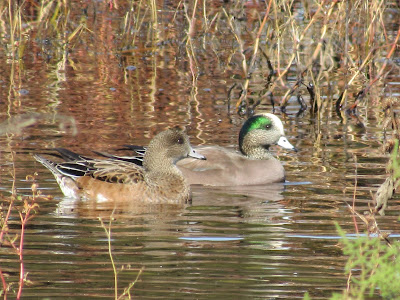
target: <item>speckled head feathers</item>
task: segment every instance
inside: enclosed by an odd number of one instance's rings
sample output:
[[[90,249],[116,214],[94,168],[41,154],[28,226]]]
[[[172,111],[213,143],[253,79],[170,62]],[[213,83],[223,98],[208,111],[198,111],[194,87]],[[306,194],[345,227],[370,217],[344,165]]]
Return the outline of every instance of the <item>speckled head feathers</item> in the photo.
[[[151,141],[146,151],[143,164],[146,169],[159,169],[162,165],[160,161],[166,162],[172,159],[172,163],[175,163],[181,159],[189,156],[200,159],[205,159],[204,157],[199,155],[195,153],[190,144],[189,139],[184,128],[179,127],[175,127],[159,133],[155,136]]]
[[[261,113],[263,114],[258,114],[251,117],[244,123],[240,131],[239,136],[239,147],[241,152],[245,154],[244,151],[244,145],[246,138],[250,135],[266,136],[269,137],[263,140],[260,145],[267,147],[272,144],[274,144],[278,141],[281,136],[284,136],[284,130],[283,125],[280,119],[276,116],[270,113]]]

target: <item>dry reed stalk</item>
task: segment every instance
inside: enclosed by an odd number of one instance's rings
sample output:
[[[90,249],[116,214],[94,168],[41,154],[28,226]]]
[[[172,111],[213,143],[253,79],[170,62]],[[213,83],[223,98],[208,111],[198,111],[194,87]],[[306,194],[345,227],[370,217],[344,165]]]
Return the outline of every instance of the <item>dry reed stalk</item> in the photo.
[[[184,2],[183,6],[184,5],[185,14],[188,24],[187,35],[185,39],[186,39],[186,43],[185,45],[187,56],[189,60],[190,70],[192,78],[192,91],[197,85],[198,63],[196,58],[194,46],[192,40],[192,39],[195,35],[196,29],[195,27],[196,23],[196,15],[198,0],[196,0],[194,4],[193,10],[191,16],[189,16],[187,5]]]
[[[249,70],[245,54],[244,43],[240,36],[240,32],[238,30],[234,25],[232,21],[233,17],[223,8],[223,11],[229,26],[229,27],[239,46],[239,51],[238,51],[241,57],[241,64],[242,68],[243,76],[245,79],[244,83],[242,83],[241,91],[241,95],[239,99],[236,104],[236,110],[238,111],[240,105],[244,102],[246,103],[247,108],[249,104],[247,100],[247,94],[250,81],[248,77],[248,70]]]
[[[366,22],[367,26],[366,30],[364,34],[360,34],[360,38],[363,39],[360,45],[365,47],[364,53],[366,53],[366,56],[359,67],[356,66],[356,62],[352,61],[346,52],[345,61],[345,67],[347,62],[350,61],[352,65],[356,70],[348,81],[339,98],[336,104],[338,110],[347,105],[345,103],[347,98],[348,90],[359,77],[364,73],[366,69],[373,70],[373,64],[380,52],[379,50],[382,46],[376,38],[378,30],[377,24],[381,24],[380,28],[384,35],[386,40],[388,40],[383,20],[383,14],[385,7],[383,7],[384,1],[372,1],[372,2],[361,7],[360,3],[355,3],[351,9],[353,13],[357,9],[361,9],[365,8],[366,12],[365,14],[357,14],[360,16],[365,15],[371,18]],[[370,89],[382,75],[382,72],[385,68],[388,60],[391,56],[391,53],[389,52],[384,63],[377,76],[368,83],[366,87],[359,91],[356,97],[355,102],[350,108],[351,111],[354,111],[358,104],[361,98],[363,98]],[[347,30],[348,26],[346,26],[346,48],[349,39],[348,37],[349,33]],[[392,45],[396,44],[398,40],[398,34],[395,41]],[[346,16],[346,24],[350,22]],[[374,77],[371,73],[369,77]],[[350,67],[346,68],[350,70]],[[360,20],[361,24],[362,20]]]
[[[311,57],[301,72],[299,69],[300,76],[300,80],[302,80],[304,74],[316,60],[321,51],[324,39],[327,33],[328,27],[328,23],[333,12],[333,10],[338,0],[335,0],[330,3],[330,6],[327,13],[324,14],[324,22],[319,39],[319,41]],[[278,77],[275,82],[280,81],[284,75],[288,72],[293,63],[296,57],[299,62],[298,52],[301,42],[304,38],[309,28],[311,28],[311,24],[314,23],[317,15],[317,12],[311,20],[311,21],[306,27],[301,34],[294,38],[294,52],[289,60],[285,69]],[[289,98],[288,96],[293,92],[293,88],[290,88],[282,98],[280,103],[282,107],[286,107]],[[326,1],[323,1],[321,5],[319,5],[318,14],[320,11],[321,7],[323,7]],[[274,90],[276,84],[273,84],[270,90]]]
[[[393,55],[396,48],[397,47],[400,36],[400,26],[399,28],[396,37],[393,43],[392,43],[389,51],[385,58],[384,62],[380,68],[377,75],[373,78],[365,88],[361,91],[359,93],[355,102],[352,107],[356,107],[361,99],[366,95],[371,88],[377,81],[383,77],[385,77],[390,71],[387,72],[385,76],[383,76],[383,73],[386,68],[388,64],[388,63]]]
[[[105,232],[107,237],[108,248],[108,252],[112,266],[114,278],[114,300],[125,299],[127,296],[127,300],[132,298],[131,294],[131,290],[138,281],[140,276],[142,273],[144,269],[144,267],[140,268],[136,277],[135,280],[130,283],[127,288],[125,288],[123,292],[119,297],[118,294],[118,271],[113,257],[111,241],[112,225],[113,216],[115,211],[115,209],[111,212],[109,221],[107,227],[100,216],[98,219],[100,221],[101,225]],[[124,269],[124,265],[121,269],[122,270]]]
[[[151,9],[151,14],[153,26],[154,29],[156,29],[158,24],[157,9],[157,7],[156,0],[149,0]]]
[[[303,81],[304,76],[308,73],[316,93],[314,94],[316,102],[312,106],[318,112],[322,108],[320,84],[321,80],[333,71],[334,62],[332,58],[335,50],[334,46],[343,45],[345,50],[349,46],[349,34],[354,34],[352,22],[357,22],[354,17],[359,16],[358,23],[363,24],[363,16],[370,15],[370,22],[366,23],[365,44],[370,46],[361,65],[357,65],[357,61],[344,51],[344,66],[349,62],[357,71],[352,74],[345,87],[344,92],[340,99],[340,106],[346,99],[348,90],[356,80],[362,80],[361,76],[366,67],[371,67],[377,56],[375,51],[381,47],[377,40],[373,38],[377,32],[383,32],[387,36],[382,18],[385,7],[383,3],[374,1],[362,7],[359,1],[350,7],[346,1],[322,1],[318,3],[316,11],[312,14],[304,29],[300,33],[294,17],[290,12],[292,8],[288,2],[279,2],[270,0],[268,4],[275,14],[276,41],[277,75],[267,92],[260,97],[265,98],[272,93],[279,85],[288,89],[281,100],[282,108],[286,106],[290,96],[300,87],[299,83]],[[300,46],[304,46],[304,39],[314,24],[319,23],[322,18],[322,25],[317,44],[313,50],[311,56],[307,59],[302,67],[300,55]],[[280,53],[282,48],[280,37],[290,30],[293,41],[293,51],[287,60],[282,60]],[[293,65],[297,65],[298,75],[298,81],[293,88],[287,87],[283,80]],[[279,5],[289,14],[286,23],[278,24],[279,16],[276,9]],[[244,45],[239,42],[242,59],[242,69],[251,75],[251,66],[255,58],[253,54],[250,65],[246,65],[242,52]],[[246,78],[243,84],[243,92],[237,104],[237,109],[246,97],[250,79]],[[324,61],[330,61],[327,69],[322,68],[316,75],[311,68],[317,61],[319,57],[321,67],[324,66]],[[380,71],[378,76],[371,82],[370,87],[383,75]],[[334,36],[338,32],[345,32],[344,39],[340,40],[341,36]],[[231,29],[237,27],[231,21],[229,25]],[[238,34],[233,29],[234,36],[238,41]],[[259,29],[265,28],[264,21]],[[344,31],[339,29],[344,23]],[[285,67],[279,68],[284,61]],[[385,70],[386,63],[380,70]],[[364,9],[366,13],[358,13]],[[257,45],[258,39],[253,41]],[[337,45],[331,42],[338,41]],[[390,45],[395,45],[397,40]],[[257,50],[254,46],[253,53]],[[356,34],[361,35],[361,32]]]
[[[260,25],[258,32],[254,41],[253,49],[253,53],[250,62],[249,66],[247,66],[246,58],[244,55],[243,46],[243,42],[239,39],[239,35],[235,33],[235,30],[233,29],[232,22],[229,20],[230,27],[235,36],[235,37],[240,45],[241,49],[242,57],[243,61],[242,62],[242,66],[244,74],[245,81],[243,85],[241,96],[236,104],[236,111],[239,111],[239,108],[245,101],[247,108],[249,104],[247,98],[247,96],[251,75],[257,56],[259,48],[259,44],[262,31],[266,23],[271,8],[272,2],[275,0],[270,0],[266,9],[265,14],[263,20]],[[228,13],[224,10],[226,17]]]
[[[104,230],[106,234],[107,238],[108,248],[108,252],[110,259],[113,271],[114,277],[114,299],[117,300],[118,298],[118,274],[115,263],[113,257],[111,245],[111,228],[113,217],[113,216],[115,209],[111,212],[111,213],[108,225],[108,229],[106,226],[103,221],[101,217],[98,218],[101,224],[101,226]]]

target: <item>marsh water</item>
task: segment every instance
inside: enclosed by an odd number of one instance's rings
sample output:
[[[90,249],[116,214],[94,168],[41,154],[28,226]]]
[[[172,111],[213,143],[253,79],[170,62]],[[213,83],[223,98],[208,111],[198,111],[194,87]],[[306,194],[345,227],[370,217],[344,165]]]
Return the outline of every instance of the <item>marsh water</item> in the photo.
[[[25,177],[34,174],[41,193],[49,198],[38,198],[39,207],[27,226],[24,237],[24,263],[28,281],[23,288],[23,299],[90,299],[114,297],[114,276],[107,237],[99,217],[107,227],[111,219],[111,250],[118,273],[118,294],[135,281],[130,295],[142,299],[301,299],[307,291],[313,299],[325,299],[346,288],[347,280],[344,269],[347,258],[343,255],[335,223],[339,224],[350,237],[355,236],[354,219],[348,207],[355,200],[356,211],[361,214],[370,209],[372,195],[386,178],[389,155],[383,149],[384,142],[393,134],[385,122],[384,112],[377,103],[384,97],[399,97],[400,77],[398,72],[384,79],[358,107],[358,115],[348,116],[336,113],[334,106],[344,84],[344,70],[339,68],[330,74],[321,96],[325,104],[323,112],[318,116],[310,114],[310,103],[304,112],[296,97],[291,97],[284,113],[278,107],[286,88],[279,87],[274,95],[275,106],[265,99],[254,110],[275,113],[282,119],[288,139],[300,151],[290,152],[274,146],[271,151],[282,161],[286,171],[286,183],[272,185],[216,188],[192,186],[193,202],[184,206],[115,207],[111,204],[71,199],[63,196],[52,174],[33,159],[32,154],[56,147],[64,147],[90,156],[94,150],[118,154],[121,146],[127,144],[146,145],[157,132],[171,126],[186,125],[192,145],[215,144],[236,149],[239,129],[246,118],[236,113],[236,102],[240,96],[239,86],[244,79],[240,77],[241,60],[233,36],[220,37],[204,36],[192,37],[198,48],[189,48],[184,27],[179,30],[176,24],[185,20],[184,13],[174,11],[168,3],[160,8],[158,22],[162,25],[155,29],[144,12],[144,23],[148,29],[129,33],[141,37],[133,47],[112,48],[125,37],[118,33],[125,19],[120,9],[98,2],[88,2],[87,7],[71,11],[71,19],[87,18],[88,26],[97,31],[84,30],[70,40],[69,48],[62,45],[62,37],[53,33],[47,38],[33,37],[28,41],[23,60],[13,60],[7,51],[0,52],[0,120],[7,133],[0,136],[0,192],[7,197],[14,187],[20,196],[32,195],[30,180]],[[399,239],[400,198],[396,195],[390,201],[385,216],[377,216],[379,229],[390,234],[390,239]],[[19,259],[10,245],[0,247],[0,267],[14,291],[18,289]],[[250,99],[256,99],[265,87],[266,62],[259,61],[249,92]],[[9,238],[20,233],[19,213],[14,208],[9,223]],[[288,85],[296,83],[296,70],[291,70],[285,80]],[[8,210],[7,198],[2,197],[2,215]],[[361,219],[356,218],[361,233],[367,229]],[[400,16],[398,11],[391,11],[394,21]],[[220,10],[223,2],[209,9]],[[310,100],[304,91],[304,101]],[[353,87],[355,93],[361,84]]]

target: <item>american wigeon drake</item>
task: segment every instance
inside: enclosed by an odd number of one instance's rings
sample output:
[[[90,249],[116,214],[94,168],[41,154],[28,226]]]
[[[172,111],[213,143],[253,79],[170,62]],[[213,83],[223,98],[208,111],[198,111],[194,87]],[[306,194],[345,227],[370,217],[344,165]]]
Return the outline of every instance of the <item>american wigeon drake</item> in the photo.
[[[82,156],[68,150],[60,148],[56,149],[65,162],[57,163],[38,155],[34,155],[35,159],[41,163],[52,172],[64,194],[68,197],[94,199],[98,201],[141,201],[149,203],[181,203],[190,200],[190,188],[182,173],[176,166],[176,162],[189,156],[198,159],[205,159],[205,157],[196,153],[191,147],[187,134],[181,128],[172,128],[157,134],[150,142],[143,159],[143,166],[124,161],[112,159],[93,159]]]
[[[177,165],[187,179],[190,184],[197,184],[213,186],[226,186],[257,185],[281,182],[285,180],[285,172],[283,167],[279,160],[274,157],[269,150],[270,146],[276,144],[286,149],[296,150],[294,146],[285,137],[283,125],[281,121],[276,115],[269,113],[265,113],[252,116],[243,124],[239,134],[239,148],[240,152],[218,146],[206,146],[196,147],[197,152],[207,157],[207,161],[203,162],[197,162],[191,159],[187,159],[180,161]]]
[[[262,113],[250,117],[243,125],[239,134],[239,148],[240,152],[218,146],[200,146],[195,148],[197,152],[207,157],[207,161],[200,161],[188,158],[180,161],[176,164],[190,184],[194,184],[214,186],[235,186],[268,184],[285,181],[285,172],[281,163],[269,151],[270,146],[276,144],[284,148],[297,151],[293,145],[285,137],[283,125],[281,121],[276,115],[269,113]],[[140,157],[134,157],[108,156],[117,159],[132,161],[140,164]],[[143,147],[131,146],[125,146],[129,149],[144,154]]]

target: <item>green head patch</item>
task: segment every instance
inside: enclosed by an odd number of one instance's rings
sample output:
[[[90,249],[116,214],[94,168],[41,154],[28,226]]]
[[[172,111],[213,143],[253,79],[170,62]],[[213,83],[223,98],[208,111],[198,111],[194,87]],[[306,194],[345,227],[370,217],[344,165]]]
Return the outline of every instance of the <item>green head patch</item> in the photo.
[[[267,130],[272,127],[272,120],[264,115],[257,115],[250,117],[244,124],[241,129],[239,135],[239,145],[241,152],[242,150],[242,146],[243,140],[247,133],[248,133],[253,130],[260,129]]]

